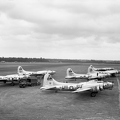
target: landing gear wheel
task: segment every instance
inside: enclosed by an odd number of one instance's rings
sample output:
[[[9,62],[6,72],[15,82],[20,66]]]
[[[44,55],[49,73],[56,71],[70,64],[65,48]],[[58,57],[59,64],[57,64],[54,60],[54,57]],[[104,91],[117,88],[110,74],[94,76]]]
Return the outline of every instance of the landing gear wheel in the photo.
[[[92,92],[91,95],[91,97],[95,97],[97,93],[98,92]]]
[[[20,88],[22,88],[22,85],[19,85]]]

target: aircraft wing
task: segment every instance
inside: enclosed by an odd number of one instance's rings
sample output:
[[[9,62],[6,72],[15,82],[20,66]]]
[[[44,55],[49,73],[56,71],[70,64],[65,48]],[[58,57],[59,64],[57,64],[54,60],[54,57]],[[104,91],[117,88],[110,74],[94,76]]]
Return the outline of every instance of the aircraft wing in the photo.
[[[42,76],[46,74],[44,73],[38,73],[40,74],[36,73],[31,73],[33,74],[29,74],[29,76],[33,76],[37,77],[38,76]]]
[[[35,77],[40,76],[44,76],[46,73],[53,74],[56,72],[54,71],[49,71],[45,70],[47,71],[40,71],[36,72],[28,73],[29,76],[37,76]]]
[[[66,76],[65,79],[76,79],[78,77],[74,76]]]
[[[91,90],[91,88],[79,88],[75,91],[73,91],[73,93],[77,93],[85,91]]]

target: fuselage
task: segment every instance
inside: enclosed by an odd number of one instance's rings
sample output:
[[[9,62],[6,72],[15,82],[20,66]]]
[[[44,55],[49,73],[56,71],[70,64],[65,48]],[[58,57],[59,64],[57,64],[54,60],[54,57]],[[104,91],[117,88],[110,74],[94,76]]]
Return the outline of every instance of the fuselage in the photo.
[[[0,76],[0,81],[12,81],[12,80],[16,81],[24,77],[24,76],[16,74],[11,74],[13,75]]]
[[[88,82],[76,83],[64,83],[58,82],[53,80],[53,83],[49,83],[52,84],[52,89],[49,90],[53,90],[68,91],[76,91],[74,90],[80,89],[91,88],[92,91],[98,91],[103,89],[107,89],[113,87],[113,84],[109,82],[105,82],[101,81],[92,80]],[[41,87],[41,89],[45,89],[46,88],[51,86],[49,84],[47,87],[47,84],[45,87]]]
[[[47,71],[43,70],[45,71],[36,71],[38,72],[30,71],[24,71],[23,74],[26,75],[45,75],[47,73],[52,74],[50,75],[55,74],[55,71],[47,70],[49,71],[45,70]]]
[[[89,75],[85,74],[78,74],[74,73],[73,75],[69,75],[64,78],[68,79],[88,79]]]
[[[104,74],[108,74],[110,76],[114,76],[119,73],[118,70],[114,70],[116,69],[112,70],[103,70],[101,71],[97,70],[97,72]]]

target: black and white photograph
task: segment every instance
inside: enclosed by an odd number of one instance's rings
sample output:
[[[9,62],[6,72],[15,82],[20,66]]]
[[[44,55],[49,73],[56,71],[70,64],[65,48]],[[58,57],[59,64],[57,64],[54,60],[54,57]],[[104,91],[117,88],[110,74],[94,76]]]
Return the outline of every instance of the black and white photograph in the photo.
[[[0,120],[120,120],[120,1],[118,0],[0,0]]]

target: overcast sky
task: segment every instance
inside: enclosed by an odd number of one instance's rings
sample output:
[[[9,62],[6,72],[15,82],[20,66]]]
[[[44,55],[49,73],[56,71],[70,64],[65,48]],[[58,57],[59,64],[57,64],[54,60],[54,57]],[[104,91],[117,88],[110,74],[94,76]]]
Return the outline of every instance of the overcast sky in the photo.
[[[0,56],[7,57],[35,57],[40,58],[38,57],[49,58],[54,58],[83,59],[87,59],[116,60],[120,60],[120,0],[0,0]]]

